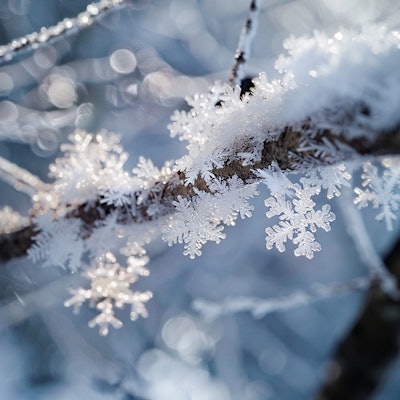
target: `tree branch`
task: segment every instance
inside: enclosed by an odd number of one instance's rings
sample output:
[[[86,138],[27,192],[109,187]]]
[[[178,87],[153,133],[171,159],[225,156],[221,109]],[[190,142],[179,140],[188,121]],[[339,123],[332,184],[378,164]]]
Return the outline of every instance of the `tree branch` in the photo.
[[[129,208],[104,203],[100,197],[95,202],[85,203],[66,212],[66,218],[78,218],[83,222],[84,230],[84,239],[90,236],[96,222],[101,221],[114,212],[118,212],[118,222],[123,223],[138,223],[153,220],[174,211],[173,201],[177,200],[178,196],[189,198],[195,195],[195,190],[210,191],[205,181],[200,177],[192,184],[185,184],[185,173],[178,171],[164,184],[157,182],[161,196],[155,197],[150,194],[145,202],[138,201],[141,192],[132,193],[133,202],[132,206],[136,211],[133,216]],[[275,140],[265,140],[261,160],[256,163],[244,166],[238,161],[226,162],[222,168],[217,168],[212,171],[215,176],[224,179],[228,179],[236,175],[246,183],[251,183],[258,179],[255,170],[268,168],[274,162],[283,170],[293,170],[299,159],[307,159],[322,165],[332,164],[332,159],[326,160],[323,155],[317,154],[315,150],[299,150],[300,141],[308,127],[309,122],[305,122],[300,130],[287,126]],[[363,155],[400,154],[400,129],[396,128],[390,132],[377,132],[373,143],[363,139],[348,140],[344,135],[336,135],[326,130],[319,131],[313,138],[316,143],[328,140],[337,150],[340,155],[337,159],[337,163]],[[14,232],[0,235],[0,261],[5,261],[25,255],[33,242],[33,237],[38,233],[36,226],[32,224]],[[154,215],[147,212],[150,206],[158,201],[162,206],[159,214]]]
[[[8,44],[0,46],[0,61],[3,57],[7,61],[11,59],[15,53],[28,48],[36,47],[40,45],[67,33],[77,28],[89,27],[94,21],[104,15],[105,12],[120,6],[127,1],[125,0],[101,0],[90,4],[86,8],[86,10],[80,13],[74,18],[67,18],[50,27],[43,27],[37,32],[33,32],[24,36],[14,39]]]

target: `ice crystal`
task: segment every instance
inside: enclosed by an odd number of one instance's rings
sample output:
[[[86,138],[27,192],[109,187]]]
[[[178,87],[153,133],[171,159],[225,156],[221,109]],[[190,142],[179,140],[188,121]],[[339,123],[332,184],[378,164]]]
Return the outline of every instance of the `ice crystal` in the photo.
[[[78,313],[82,304],[88,301],[90,307],[94,308],[100,313],[89,322],[89,327],[99,326],[99,331],[101,335],[108,335],[110,325],[116,329],[121,328],[123,324],[121,320],[116,317],[116,310],[124,308],[126,305],[130,305],[130,316],[132,320],[136,320],[139,316],[146,317],[148,316],[145,303],[151,299],[152,295],[151,291],[141,292],[132,290],[131,286],[137,281],[140,276],[147,276],[150,272],[144,267],[148,261],[147,257],[129,257],[127,267],[120,266],[116,258],[110,251],[98,259],[98,263],[88,270],[85,275],[90,281],[90,289],[79,288],[71,290],[72,297],[64,303],[66,307],[73,307],[75,313]]]
[[[146,204],[150,198],[151,200],[147,208],[146,213],[147,215],[152,217],[158,214],[163,214],[164,206],[160,204],[165,185],[171,178],[175,171],[171,162],[167,161],[161,169],[155,166],[151,160],[146,159],[143,157],[139,157],[139,161],[136,168],[132,171],[135,177],[138,188],[138,195],[135,204],[136,205]]]
[[[61,146],[64,156],[56,160],[54,164],[50,165],[50,177],[55,178],[53,197],[57,197],[60,203],[65,205],[78,204],[95,200],[100,194],[104,202],[122,205],[129,202],[129,193],[132,188],[130,176],[122,168],[127,159],[127,155],[119,144],[119,136],[103,131],[96,135],[90,134],[82,130],[76,130],[74,134],[70,136],[70,143],[66,143]]]
[[[396,211],[398,211],[400,204],[400,160],[397,158],[382,158],[383,172],[379,171],[378,167],[370,162],[364,163],[362,178],[363,179],[362,188],[356,187],[354,190],[357,196],[354,201],[360,209],[372,204],[374,209],[379,209],[379,213],[375,216],[378,221],[384,221],[388,230],[393,230],[393,223],[397,218]]]
[[[268,185],[272,191],[271,196],[264,202],[268,210],[266,214],[269,218],[277,216],[280,220],[278,224],[266,228],[266,245],[267,249],[271,249],[275,246],[281,253],[286,250],[285,244],[289,239],[297,246],[294,252],[296,256],[305,256],[310,259],[313,258],[315,252],[320,251],[321,247],[319,243],[315,240],[314,234],[319,227],[328,232],[331,228],[330,223],[335,220],[335,214],[331,212],[328,204],[323,205],[321,209],[315,210],[316,203],[312,198],[320,193],[322,185],[318,183],[318,180],[312,180],[305,178],[300,179],[300,183],[292,183],[285,174],[279,171],[270,171],[271,177],[264,179],[264,183]],[[275,182],[272,180],[275,174]]]
[[[34,238],[34,243],[28,251],[28,257],[35,262],[39,260],[44,260],[44,266],[53,266],[70,269],[72,271],[78,270],[81,266],[81,259],[86,247],[80,236],[81,221],[77,219],[54,219],[52,214],[49,212],[45,214],[37,216],[34,220],[38,233]]]
[[[213,241],[218,243],[227,236],[222,232],[224,228],[222,224],[233,225],[239,214],[241,218],[250,217],[252,208],[248,203],[248,199],[252,197],[257,193],[255,184],[246,184],[235,175],[226,182],[216,180],[210,187],[211,192],[196,190],[196,195],[189,199],[178,195],[178,200],[173,203],[176,209],[175,213],[169,218],[163,229],[163,238],[170,246],[174,243],[185,243],[184,255],[189,255],[190,259],[202,254],[201,249],[204,244],[209,241]]]

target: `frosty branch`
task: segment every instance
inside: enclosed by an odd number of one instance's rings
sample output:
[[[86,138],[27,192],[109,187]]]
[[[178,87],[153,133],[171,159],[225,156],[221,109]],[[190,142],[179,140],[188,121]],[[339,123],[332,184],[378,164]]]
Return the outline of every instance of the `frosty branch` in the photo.
[[[63,155],[49,167],[53,185],[39,189],[33,194],[29,225],[17,229],[9,210],[2,213],[3,221],[13,221],[9,226],[5,222],[0,240],[0,259],[5,260],[26,254],[34,261],[43,260],[45,265],[54,265],[73,270],[82,270],[91,281],[91,289],[77,289],[66,305],[78,308],[88,300],[100,313],[90,324],[99,325],[103,334],[107,333],[109,324],[119,328],[120,322],[115,316],[115,309],[130,303],[132,319],[147,314],[143,304],[151,297],[149,293],[133,292],[130,287],[139,277],[148,275],[144,246],[158,234],[169,244],[184,243],[184,254],[192,258],[201,255],[202,246],[210,240],[218,243],[225,238],[224,225],[234,225],[236,219],[251,216],[250,198],[257,194],[257,185],[263,183],[269,188],[271,195],[265,202],[268,217],[278,219],[277,223],[266,228],[266,248],[284,251],[288,242],[293,242],[295,255],[310,258],[322,248],[314,236],[318,228],[328,231],[335,216],[327,203],[318,210],[314,200],[323,194],[329,199],[340,195],[342,186],[350,186],[351,173],[362,167],[363,186],[355,189],[355,202],[360,208],[371,205],[378,210],[377,220],[383,220],[391,230],[400,202],[400,164],[397,157],[400,147],[400,137],[397,95],[400,89],[399,63],[400,58],[398,33],[373,26],[361,33],[339,32],[332,38],[320,35],[310,38],[290,39],[286,44],[289,55],[280,57],[275,65],[282,78],[271,81],[262,74],[253,80],[254,87],[250,93],[242,94],[239,87],[215,85],[207,94],[188,99],[191,110],[187,112],[176,111],[169,126],[171,135],[188,142],[186,155],[175,162],[168,162],[160,169],[142,157],[132,174],[123,169],[127,156],[115,135],[105,132],[94,135],[78,129],[62,147]],[[383,173],[373,164],[374,160],[383,164]]]
[[[346,142],[346,138],[343,134],[339,136],[321,128],[313,138],[314,143],[325,146],[336,152],[335,159],[330,152],[321,152],[317,146],[306,151],[299,150],[301,141],[307,136],[309,122],[304,122],[298,130],[287,126],[276,140],[266,140],[263,144],[261,160],[253,164],[243,165],[239,160],[229,161],[235,156],[230,154],[222,167],[212,169],[211,174],[224,182],[236,176],[246,183],[250,184],[260,180],[257,170],[267,169],[274,165],[278,166],[282,171],[296,171],[298,167],[298,161],[303,159],[311,163],[311,167],[326,165],[332,165],[336,162],[350,161],[360,155],[397,155],[400,149],[400,133],[397,128],[389,132],[376,132],[376,142],[359,139]],[[185,172],[179,171],[170,174],[165,181],[156,181],[153,187],[148,188],[149,195],[144,203],[142,200],[143,190],[128,193],[129,199],[123,206],[106,201],[100,195],[94,200],[89,201],[67,210],[65,214],[66,218],[77,218],[83,222],[82,239],[87,238],[98,222],[104,220],[114,211],[118,213],[118,222],[123,223],[138,223],[155,219],[173,211],[173,202],[177,201],[178,197],[190,199],[200,190],[209,193],[213,193],[205,179],[199,175],[192,183],[185,183],[186,179]],[[33,243],[33,236],[37,235],[35,224],[31,225],[12,232],[3,233],[0,237],[0,259],[4,261],[14,257],[24,255]],[[154,214],[148,211],[155,205],[159,205],[161,212]]]
[[[61,36],[64,35],[73,30],[90,26],[95,20],[103,16],[105,12],[114,8],[119,7],[127,0],[101,0],[90,4],[86,8],[86,10],[80,13],[74,18],[67,18],[50,27],[42,27],[39,32],[33,32],[24,36],[14,39],[8,44],[0,46],[0,58],[3,57],[9,61],[16,53],[25,49],[36,48],[42,44]]]

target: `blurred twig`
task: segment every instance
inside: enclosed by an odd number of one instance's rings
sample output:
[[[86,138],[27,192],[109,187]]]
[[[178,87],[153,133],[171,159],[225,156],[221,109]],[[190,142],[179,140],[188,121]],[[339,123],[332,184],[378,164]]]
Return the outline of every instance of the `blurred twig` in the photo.
[[[366,303],[358,319],[336,349],[326,375],[326,381],[317,394],[316,399],[321,400],[334,400],[341,399],[362,400],[371,398],[374,392],[382,382],[392,363],[399,356],[400,346],[400,301],[392,298],[384,292],[377,281],[370,288]],[[396,278],[398,283],[400,282],[400,237],[385,258],[384,262],[388,269]]]
[[[238,45],[235,54],[235,59],[234,64],[231,71],[231,75],[229,79],[229,83],[231,87],[239,86],[244,76],[243,72],[243,68],[249,57],[250,53],[251,44],[256,32],[257,28],[257,18],[259,13],[258,0],[250,0],[250,9],[243,28],[240,35]]]
[[[8,44],[0,46],[0,61],[3,57],[7,61],[11,59],[15,53],[28,48],[36,48],[40,45],[60,36],[65,34],[71,30],[90,26],[94,21],[96,19],[104,15],[105,12],[120,6],[128,0],[101,0],[90,4],[86,8],[86,10],[80,13],[74,18],[67,18],[50,27],[43,27],[37,32],[33,32],[24,36],[14,39]]]

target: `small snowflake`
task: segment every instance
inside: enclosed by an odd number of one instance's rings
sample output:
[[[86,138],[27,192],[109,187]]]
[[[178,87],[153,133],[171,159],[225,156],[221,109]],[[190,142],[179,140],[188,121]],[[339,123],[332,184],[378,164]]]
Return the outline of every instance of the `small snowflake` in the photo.
[[[131,291],[131,285],[137,281],[140,276],[146,276],[150,273],[144,266],[148,261],[147,257],[128,257],[128,267],[122,267],[117,261],[113,254],[109,252],[100,258],[98,264],[86,272],[86,276],[90,281],[90,289],[79,288],[71,290],[72,297],[64,303],[67,308],[73,306],[75,313],[78,313],[80,308],[84,302],[89,301],[89,307],[98,309],[99,313],[96,317],[89,321],[89,327],[99,326],[99,331],[101,335],[107,335],[109,331],[109,326],[119,329],[123,324],[115,315],[116,309],[121,309],[128,303],[131,307],[130,316],[132,320],[136,320],[140,316],[147,318],[148,314],[144,304],[152,298],[152,293],[149,291],[143,292]]]
[[[365,189],[357,187],[354,190],[357,196],[353,202],[360,208],[363,208],[372,203],[373,208],[381,210],[375,218],[379,221],[385,220],[387,230],[393,230],[393,221],[397,220],[396,213],[400,206],[400,160],[397,158],[383,158],[382,163],[384,169],[381,174],[378,168],[369,162],[364,164],[362,177],[363,181],[362,185]]]

